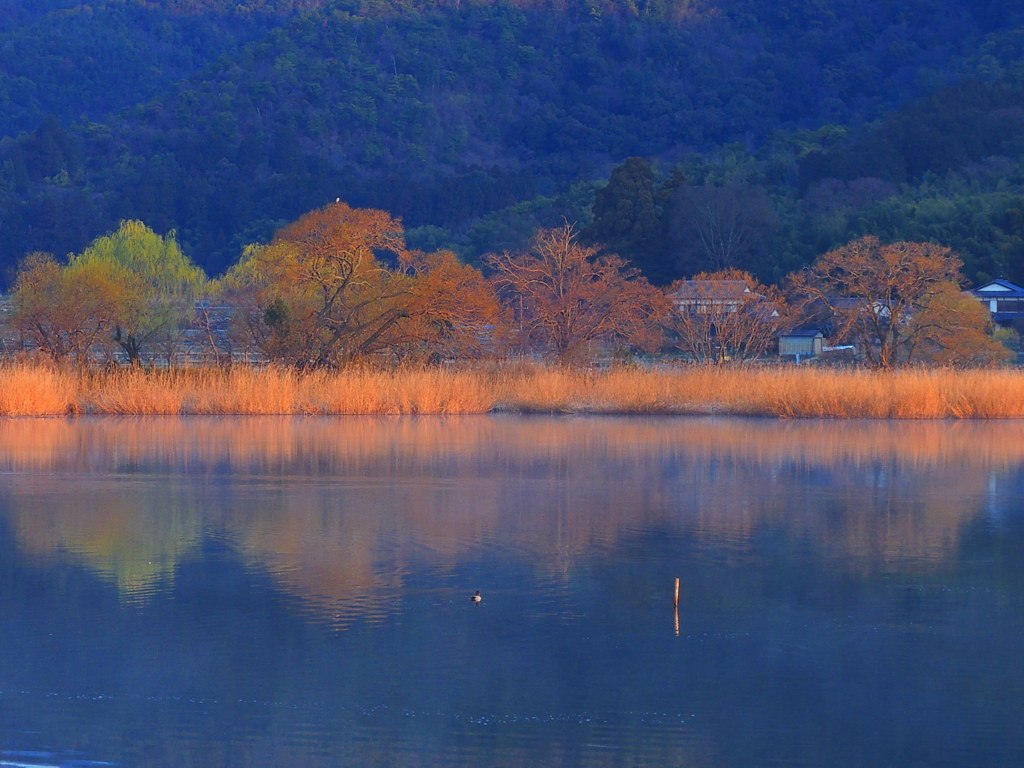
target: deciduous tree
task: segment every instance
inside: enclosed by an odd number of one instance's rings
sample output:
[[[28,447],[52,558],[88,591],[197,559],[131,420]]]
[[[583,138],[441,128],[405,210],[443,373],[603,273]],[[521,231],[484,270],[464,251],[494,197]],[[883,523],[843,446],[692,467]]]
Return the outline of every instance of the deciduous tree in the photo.
[[[270,245],[250,246],[240,262],[220,281],[223,294],[237,309],[237,319],[248,341],[273,358],[304,367],[337,366],[384,350],[400,356],[446,354],[479,349],[499,309],[495,295],[478,270],[461,264],[452,253],[427,254],[406,250],[401,222],[380,210],[355,209],[340,201],[305,215],[279,232]]]
[[[962,291],[956,284],[948,283],[925,302],[915,323],[919,331],[912,341],[908,340],[908,358],[944,365],[986,366],[1007,362],[1014,353],[993,337],[991,315],[986,307],[971,295]]]
[[[305,215],[279,232],[272,241],[280,260],[278,269],[284,268],[291,275],[282,275],[282,290],[291,290],[293,303],[282,307],[304,330],[306,338],[299,365],[332,366],[388,346],[387,333],[406,315],[405,302],[410,289],[408,276],[402,270],[389,268],[381,261],[386,258],[397,268],[404,263],[407,253],[401,222],[384,211],[352,208],[340,201]]]
[[[765,355],[775,344],[779,330],[784,323],[785,303],[778,290],[759,284],[749,272],[731,269],[710,273],[701,273],[686,281],[678,281],[670,287],[668,296],[676,305],[669,326],[675,345],[698,360],[719,363],[727,361],[749,361]]]
[[[668,211],[669,246],[675,253],[678,270],[675,274],[689,274],[733,268],[750,269],[761,267],[771,253],[771,247],[779,228],[778,218],[767,195],[760,186],[731,184],[724,186],[700,186],[682,185],[674,192]]]
[[[522,253],[505,253],[488,257],[487,262],[495,273],[494,280],[519,329],[521,342],[546,351],[563,361],[585,357],[595,343],[624,343],[647,349],[656,348],[662,340],[661,327],[668,307],[662,293],[650,285],[637,270],[629,267],[616,255],[598,255],[598,248],[581,245],[571,224],[538,232],[529,250]]]
[[[985,349],[989,318],[959,301],[961,261],[949,248],[931,243],[903,242],[884,244],[876,237],[868,235],[821,256],[813,266],[790,276],[792,293],[804,308],[816,307],[830,313],[834,326],[833,341],[854,343],[872,367],[887,368],[908,363],[932,360],[951,362],[953,358],[966,362],[976,356],[966,348]]]
[[[115,327],[125,318],[137,312],[144,295],[144,287],[138,277],[110,262],[81,263],[62,267],[50,254],[34,253],[25,258],[17,274],[12,300],[14,308],[14,324],[26,338],[57,361],[71,361],[81,364],[87,363],[91,354],[108,342]]]
[[[114,340],[122,349],[132,364],[138,364],[148,346],[159,341],[166,345],[180,335],[191,317],[195,300],[205,285],[206,276],[180,249],[173,231],[161,237],[140,221],[123,221],[116,232],[97,239],[79,255],[71,258],[69,269],[82,269],[102,264],[119,272],[134,276],[134,284],[143,294],[140,300],[130,302],[113,327]]]
[[[500,325],[501,307],[493,286],[478,269],[461,263],[453,252],[439,251],[431,254],[416,252],[410,254],[409,267],[415,278],[408,310],[407,350],[431,356],[464,358],[484,356],[494,351],[503,331]]]

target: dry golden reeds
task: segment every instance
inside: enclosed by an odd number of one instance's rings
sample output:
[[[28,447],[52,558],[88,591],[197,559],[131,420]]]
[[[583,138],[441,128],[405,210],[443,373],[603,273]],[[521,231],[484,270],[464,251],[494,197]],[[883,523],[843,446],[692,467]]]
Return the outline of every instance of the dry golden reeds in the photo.
[[[492,411],[495,400],[493,390],[482,373],[469,370],[450,370],[431,368],[415,368],[386,371],[359,368],[338,372],[315,372],[302,377],[302,413],[387,415],[410,414],[477,414]]]
[[[65,372],[44,364],[14,364],[0,367],[0,416],[51,416],[69,413],[76,395],[76,382],[74,377]]]
[[[561,413],[726,414],[800,418],[883,418],[906,419],[947,418],[1024,418],[1024,372],[1010,369],[989,370],[915,369],[885,372],[784,367],[740,367],[616,368],[601,371],[553,367],[521,362],[488,367],[375,369],[367,368],[302,373],[281,367],[190,368],[165,370],[127,369],[108,371],[63,370],[46,364],[11,364],[0,366],[0,416],[36,416],[72,414],[177,415],[187,414],[298,415],[478,414],[495,411]]]
[[[114,415],[169,415],[181,413],[186,391],[184,371],[149,371],[138,368],[129,368],[100,372],[83,372],[79,374],[79,384],[74,409],[77,413]]]
[[[826,370],[810,368],[696,366],[671,369],[616,369],[599,373],[542,369],[508,377],[502,382],[499,400],[508,411],[561,412],[700,414],[712,413],[793,418],[883,418],[906,419],[937,418],[1024,418],[1024,372],[1013,370],[912,369],[886,372],[862,370]]]
[[[182,412],[188,414],[231,415],[291,415],[299,412],[301,380],[299,374],[293,369],[274,367],[260,368],[234,367],[230,369],[197,369],[192,376],[192,386]]]

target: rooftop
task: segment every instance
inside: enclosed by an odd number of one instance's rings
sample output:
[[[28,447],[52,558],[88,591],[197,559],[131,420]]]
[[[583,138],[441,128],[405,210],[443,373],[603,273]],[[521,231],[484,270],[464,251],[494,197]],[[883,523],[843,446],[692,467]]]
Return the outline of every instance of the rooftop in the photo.
[[[744,280],[687,280],[682,283],[677,291],[668,294],[668,298],[679,299],[741,299],[750,292],[750,288]]]

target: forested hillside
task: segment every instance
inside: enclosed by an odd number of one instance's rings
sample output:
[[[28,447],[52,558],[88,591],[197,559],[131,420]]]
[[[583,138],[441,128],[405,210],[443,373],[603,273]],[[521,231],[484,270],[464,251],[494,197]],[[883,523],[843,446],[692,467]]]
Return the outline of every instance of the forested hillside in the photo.
[[[118,110],[161,97],[164,91],[245,44],[261,38],[299,12],[323,5],[322,0],[301,0],[241,3],[185,0],[103,2],[83,5],[73,0],[0,0],[0,137],[37,128],[48,115],[67,123],[78,120],[102,120]]]
[[[229,3],[224,0],[107,1],[85,6],[66,1],[0,0],[0,259],[8,267],[30,251],[75,252],[125,219],[140,219],[161,233],[174,228],[185,250],[208,271],[218,272],[237,259],[245,243],[267,239],[281,223],[336,197],[403,216],[412,240],[456,247],[468,259],[508,246],[565,217],[592,226],[589,234],[620,249],[661,283],[726,258],[771,280],[846,237],[866,233],[939,237],[966,249],[970,274],[1020,273],[1022,127],[1022,9],[1013,1],[774,0],[537,0],[357,0]],[[753,212],[745,247],[733,254],[702,254],[693,248],[693,212],[708,203]],[[644,205],[613,185],[591,211],[595,189],[628,157],[646,158],[649,176],[634,184]]]

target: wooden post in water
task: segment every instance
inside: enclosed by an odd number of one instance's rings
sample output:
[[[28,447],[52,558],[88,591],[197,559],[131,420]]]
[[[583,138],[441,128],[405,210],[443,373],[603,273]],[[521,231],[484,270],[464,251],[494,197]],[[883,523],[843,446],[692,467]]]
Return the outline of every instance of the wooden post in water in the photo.
[[[679,603],[680,582],[680,578],[675,578],[675,586],[674,605],[675,631],[676,637],[680,635]]]

